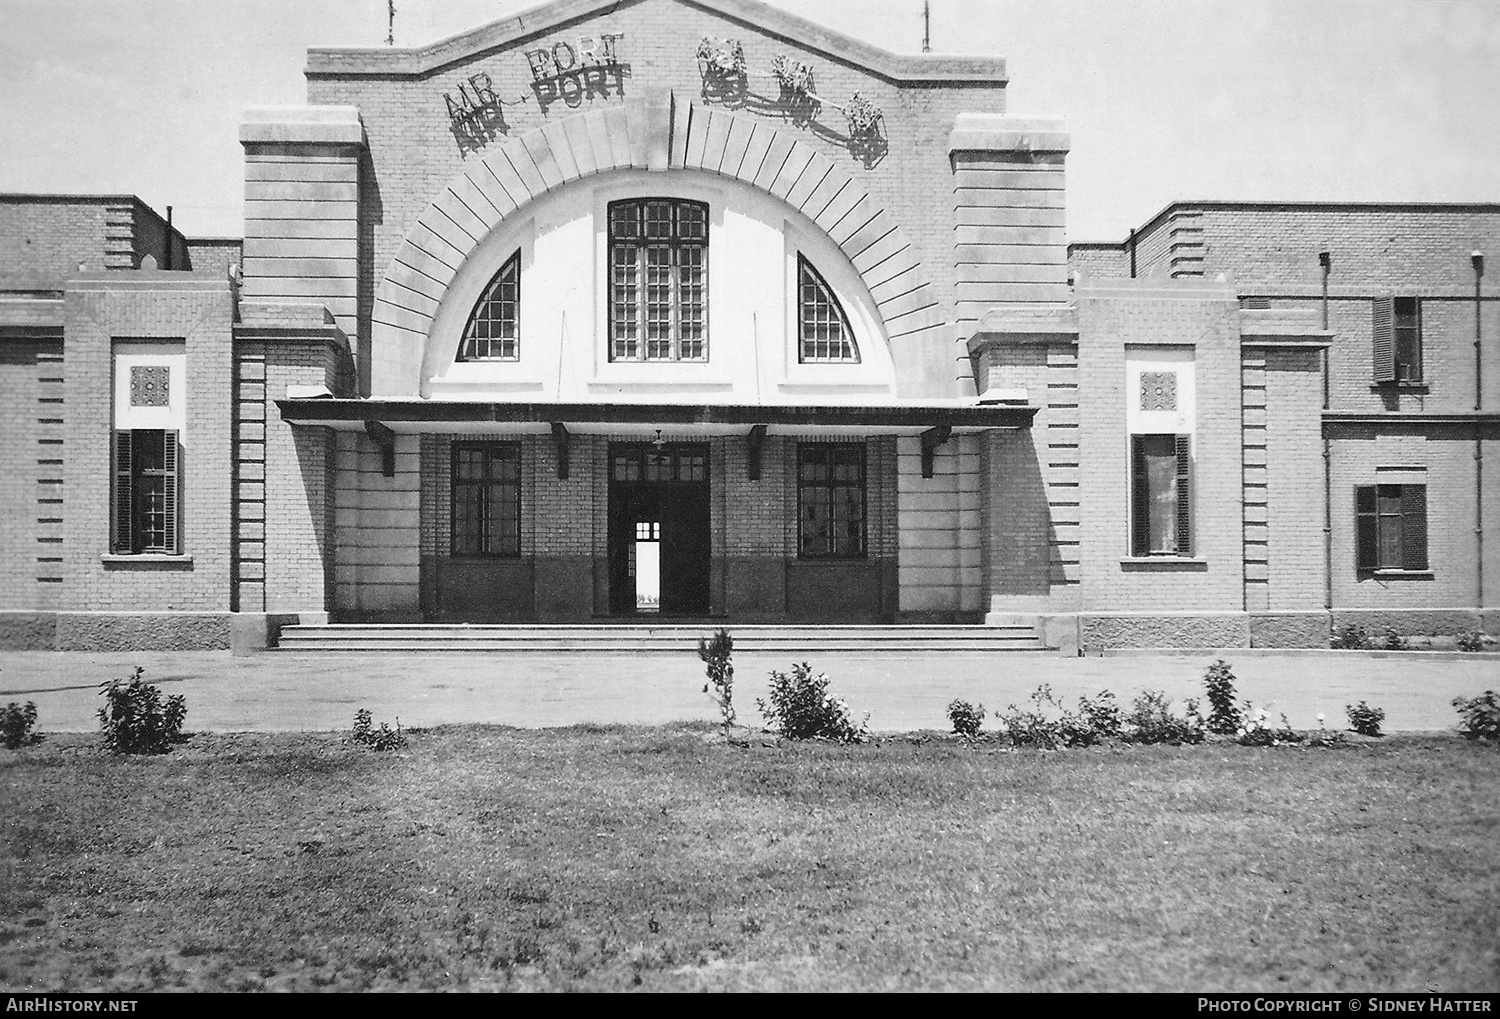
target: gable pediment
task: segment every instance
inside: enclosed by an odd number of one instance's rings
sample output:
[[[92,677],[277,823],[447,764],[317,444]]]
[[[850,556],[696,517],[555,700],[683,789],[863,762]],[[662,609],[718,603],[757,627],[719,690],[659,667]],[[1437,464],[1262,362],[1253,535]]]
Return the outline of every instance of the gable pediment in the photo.
[[[460,34],[419,47],[320,47],[309,49],[306,71],[309,77],[423,77],[548,34],[577,27],[600,14],[611,13],[634,3],[650,3],[656,0],[557,0]],[[960,83],[966,82],[1003,83],[1006,78],[1004,58],[981,56],[945,56],[895,54],[755,0],[666,0],[713,14],[766,36],[778,37],[898,84],[925,82]]]

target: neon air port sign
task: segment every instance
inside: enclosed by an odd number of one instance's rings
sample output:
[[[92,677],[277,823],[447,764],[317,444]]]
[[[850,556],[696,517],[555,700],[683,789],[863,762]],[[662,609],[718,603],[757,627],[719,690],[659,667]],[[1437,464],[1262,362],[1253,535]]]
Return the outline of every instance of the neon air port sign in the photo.
[[[522,51],[531,75],[530,95],[501,96],[490,74],[480,72],[471,75],[457,85],[456,91],[443,94],[451,129],[465,147],[475,147],[506,129],[503,108],[534,100],[544,115],[558,100],[575,109],[586,101],[623,94],[623,79],[630,74],[630,64],[619,61],[619,44],[625,33],[605,33],[557,42]]]
[[[617,43],[624,38],[624,33],[603,33],[596,37],[582,36],[572,42],[558,41],[546,46],[523,51],[533,78],[531,86],[543,114],[558,100],[573,108],[594,97],[606,98],[623,92],[623,77],[629,74],[629,65],[619,62]]]

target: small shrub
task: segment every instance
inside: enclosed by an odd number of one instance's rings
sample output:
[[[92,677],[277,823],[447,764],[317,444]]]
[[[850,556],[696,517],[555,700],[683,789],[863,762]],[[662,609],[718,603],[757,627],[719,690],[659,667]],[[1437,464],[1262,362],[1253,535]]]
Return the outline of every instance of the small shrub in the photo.
[[[1042,710],[1045,705],[1057,706],[1049,685],[1043,684],[1028,697],[1034,707],[1030,710],[1023,710],[1012,703],[1003,711],[998,710],[993,713],[1000,724],[1001,731],[1013,746],[1052,749],[1062,745],[1061,728],[1057,721],[1050,718]]]
[[[1488,690],[1482,696],[1471,698],[1457,697],[1451,702],[1463,718],[1459,730],[1462,735],[1471,740],[1500,741],[1500,699],[1493,690]]]
[[[1244,722],[1240,709],[1236,706],[1235,677],[1228,663],[1219,660],[1209,666],[1204,680],[1211,710],[1207,723],[1208,731],[1222,735],[1234,735],[1243,728]]]
[[[34,741],[32,730],[38,717],[34,703],[28,701],[23,707],[14,702],[9,703],[0,714],[0,737],[7,748],[16,749]]]
[[[1185,718],[1176,716],[1170,712],[1170,702],[1162,691],[1143,691],[1134,699],[1130,713],[1124,718],[1124,736],[1128,741],[1145,744],[1197,744],[1203,741],[1206,727],[1195,700],[1187,701]]]
[[[702,689],[715,704],[720,713],[726,735],[736,719],[732,701],[733,681],[733,667],[731,659],[734,642],[727,630],[721,628],[710,638],[699,638],[697,654],[705,664],[707,681]]]
[[[1272,727],[1267,721],[1268,714],[1265,709],[1257,710],[1247,701],[1242,710],[1243,725],[1235,734],[1235,742],[1247,746],[1275,746],[1301,742],[1303,737],[1292,728],[1286,715],[1281,713],[1279,727]]]
[[[1106,690],[1096,698],[1080,698],[1078,711],[1069,711],[1053,694],[1049,685],[1043,683],[1029,697],[1032,707],[1024,710],[1011,703],[1005,710],[994,713],[1006,738],[1014,745],[1050,749],[1061,747],[1083,747],[1095,745],[1104,739],[1120,735],[1123,717],[1112,695]]]
[[[1405,651],[1410,650],[1410,641],[1393,627],[1387,626],[1385,631],[1381,646],[1382,650],[1391,651]]]
[[[814,675],[809,663],[794,663],[791,675],[772,670],[769,700],[757,698],[757,706],[770,725],[784,736],[795,739],[819,738],[842,742],[860,742],[868,737],[868,712],[857,725],[846,702],[828,692],[828,677],[821,673]]]
[[[1325,715],[1320,712],[1317,716],[1318,730],[1307,737],[1306,743],[1310,747],[1330,747],[1343,744],[1345,740],[1342,732],[1330,732],[1325,725]]]
[[[1122,733],[1124,715],[1113,694],[1105,689],[1096,698],[1079,697],[1077,713],[1063,713],[1064,730],[1063,735],[1065,746],[1086,746],[1096,744],[1106,739],[1119,737]]]
[[[397,718],[396,727],[393,731],[385,722],[381,722],[378,729],[373,727],[370,709],[362,709],[357,710],[351,736],[351,742],[378,752],[403,749],[408,743]]]
[[[948,704],[947,713],[954,734],[968,738],[976,738],[980,733],[985,715],[984,704],[974,705],[956,698]]]
[[[181,729],[186,714],[185,699],[181,694],[167,697],[164,704],[158,687],[143,682],[144,668],[136,667],[129,681],[117,679],[101,684],[101,694],[106,700],[106,705],[97,711],[104,743],[111,752],[119,754],[157,754],[169,752],[172,744],[180,739]]]
[[[1383,709],[1372,707],[1362,700],[1357,706],[1346,705],[1346,714],[1351,729],[1359,734],[1372,737],[1377,737],[1381,735],[1381,724],[1385,717],[1385,713]]]
[[[1486,638],[1481,631],[1472,631],[1457,636],[1457,647],[1464,652],[1480,652],[1485,650]]]
[[[1330,642],[1331,648],[1336,649],[1356,650],[1367,649],[1370,645],[1368,634],[1364,628],[1356,624],[1346,624],[1335,629]]]

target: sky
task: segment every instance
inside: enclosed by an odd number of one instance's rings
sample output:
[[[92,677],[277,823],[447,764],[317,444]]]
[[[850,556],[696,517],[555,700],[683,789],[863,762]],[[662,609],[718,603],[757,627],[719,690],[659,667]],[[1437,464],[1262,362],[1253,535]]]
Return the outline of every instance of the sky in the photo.
[[[1173,200],[1500,201],[1500,2],[1474,0],[930,0],[933,53],[1002,55],[1008,60],[1010,114],[1063,117],[1074,141],[1068,162],[1070,240],[1117,241]],[[173,204],[176,224],[189,236],[238,236],[242,231],[242,154],[236,135],[245,106],[305,102],[305,50],[314,45],[380,45],[386,36],[386,0],[0,0],[0,192],[135,193],[159,211]],[[891,51],[920,52],[922,0],[771,0],[782,8]],[[422,45],[537,5],[529,0],[396,0],[397,45]]]

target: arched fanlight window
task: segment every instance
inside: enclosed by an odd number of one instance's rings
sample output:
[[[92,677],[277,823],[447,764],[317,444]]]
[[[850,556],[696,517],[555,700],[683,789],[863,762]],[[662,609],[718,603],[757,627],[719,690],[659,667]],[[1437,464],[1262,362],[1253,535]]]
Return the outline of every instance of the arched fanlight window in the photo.
[[[488,285],[471,313],[464,331],[458,360],[517,360],[519,355],[518,332],[519,308],[519,271],[520,253],[518,249],[506,262]]]
[[[828,284],[805,257],[798,254],[798,314],[800,349],[800,360],[804,363],[858,363],[860,359],[856,343],[846,316]]]

